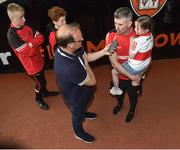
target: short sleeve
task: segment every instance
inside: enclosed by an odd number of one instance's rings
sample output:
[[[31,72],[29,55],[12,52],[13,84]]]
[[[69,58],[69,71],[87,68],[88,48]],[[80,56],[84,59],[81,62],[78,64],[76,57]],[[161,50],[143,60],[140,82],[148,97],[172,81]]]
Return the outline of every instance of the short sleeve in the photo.
[[[134,39],[132,43],[132,46],[131,53],[136,54],[139,50],[141,48],[141,44],[137,41],[139,40]]]
[[[107,33],[105,40],[105,45],[107,45],[111,43],[112,43],[113,39],[112,35],[109,31],[109,33]]]

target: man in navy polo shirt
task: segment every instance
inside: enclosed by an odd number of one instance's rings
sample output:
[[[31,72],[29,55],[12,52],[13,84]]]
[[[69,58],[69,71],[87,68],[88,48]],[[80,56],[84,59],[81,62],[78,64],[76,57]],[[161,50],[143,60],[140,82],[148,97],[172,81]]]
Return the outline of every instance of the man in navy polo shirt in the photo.
[[[72,123],[76,138],[82,140],[87,143],[91,143],[96,139],[92,135],[88,134],[83,128],[82,124],[85,119],[93,119],[97,116],[95,113],[87,112],[87,107],[91,100],[93,95],[93,87],[96,83],[96,80],[94,74],[89,65],[87,61],[94,61],[106,55],[110,55],[108,54],[109,45],[100,51],[93,53],[87,54],[82,48],[83,37],[79,25],[75,23],[71,23],[73,24],[68,24],[64,25],[59,29],[57,31],[56,36],[57,42],[59,45],[55,53],[54,65],[54,69],[56,76],[58,85],[62,92],[65,102],[70,110],[72,115]]]

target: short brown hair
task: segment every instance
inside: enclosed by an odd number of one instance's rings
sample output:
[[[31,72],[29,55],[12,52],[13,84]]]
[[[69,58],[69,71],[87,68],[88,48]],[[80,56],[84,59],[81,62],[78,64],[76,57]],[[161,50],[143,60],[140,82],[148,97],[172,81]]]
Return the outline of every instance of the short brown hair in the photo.
[[[52,21],[58,21],[59,18],[63,16],[66,16],[67,13],[64,9],[57,6],[56,6],[52,7],[52,8],[48,10],[48,15]]]

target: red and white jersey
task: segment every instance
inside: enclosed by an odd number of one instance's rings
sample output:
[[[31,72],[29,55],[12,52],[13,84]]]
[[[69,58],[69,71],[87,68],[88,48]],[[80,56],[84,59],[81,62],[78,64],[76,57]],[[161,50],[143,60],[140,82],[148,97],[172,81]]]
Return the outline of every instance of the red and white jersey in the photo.
[[[147,33],[145,34],[140,36],[134,39],[131,51],[131,53],[135,55],[134,58],[130,58],[128,59],[128,63],[133,69],[137,71],[145,69],[150,64],[151,60],[151,55],[154,42],[153,35],[151,33]]]

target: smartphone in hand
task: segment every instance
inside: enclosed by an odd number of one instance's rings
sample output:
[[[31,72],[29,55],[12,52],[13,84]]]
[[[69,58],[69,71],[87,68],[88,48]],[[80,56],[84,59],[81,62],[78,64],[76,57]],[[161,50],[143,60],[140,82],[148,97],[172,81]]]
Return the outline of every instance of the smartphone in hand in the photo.
[[[114,40],[111,45],[108,51],[111,53],[113,53],[118,43],[117,40]]]

